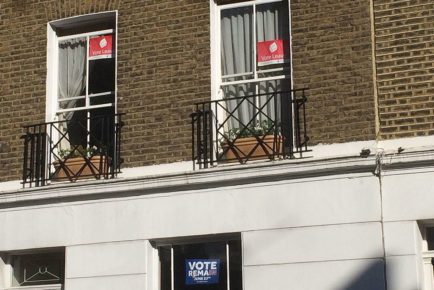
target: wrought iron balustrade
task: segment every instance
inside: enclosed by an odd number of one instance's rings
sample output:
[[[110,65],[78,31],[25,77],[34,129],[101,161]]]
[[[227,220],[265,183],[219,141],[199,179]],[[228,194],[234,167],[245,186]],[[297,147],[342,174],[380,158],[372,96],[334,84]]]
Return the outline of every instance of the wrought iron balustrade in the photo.
[[[218,164],[234,162],[245,163],[252,160],[269,159],[269,160],[301,157],[304,152],[308,151],[308,140],[306,118],[306,95],[307,89],[296,90],[230,98],[215,101],[201,102],[196,104],[195,112],[191,114],[192,134],[192,156],[194,167],[205,168]]]
[[[111,114],[107,115],[97,115],[89,117],[43,123],[25,126],[25,133],[22,137],[24,142],[22,186],[44,186],[51,182],[62,181],[74,182],[79,179],[90,178],[113,178],[119,173],[122,161],[121,156],[121,131],[123,124],[121,120],[122,114]]]

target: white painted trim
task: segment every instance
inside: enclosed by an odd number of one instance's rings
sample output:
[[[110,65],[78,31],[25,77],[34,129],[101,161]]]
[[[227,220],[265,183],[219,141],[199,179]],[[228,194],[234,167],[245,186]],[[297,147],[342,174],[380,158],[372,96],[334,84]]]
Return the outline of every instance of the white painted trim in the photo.
[[[85,111],[87,110],[100,108],[111,107],[113,106],[113,103],[105,103],[107,104],[96,105],[92,105],[80,107],[73,108],[67,109],[61,109],[57,110],[57,113],[71,112],[76,111]]]
[[[217,69],[220,65],[221,61],[220,50],[220,33],[221,35],[220,27],[219,10],[217,5],[214,0],[210,0],[210,50],[211,72],[211,100],[219,100],[219,87],[221,76],[221,69]]]
[[[236,3],[219,5],[220,8],[219,9],[221,10],[234,8],[251,6],[252,5],[257,5],[270,3],[281,2],[285,0],[251,0],[253,1],[248,1]]]
[[[56,113],[57,105],[57,94],[58,72],[58,44],[57,36],[52,26],[48,22],[47,27],[47,68],[46,91],[46,116],[45,118],[47,122],[53,121]]]
[[[118,105],[118,95],[118,87],[117,82],[118,84],[118,12],[116,9],[115,14],[115,34],[114,32],[115,38],[115,56],[114,54],[115,60],[115,90],[114,94],[115,102],[114,106],[115,108],[115,112],[117,115],[118,111],[117,112]]]
[[[289,79],[290,77],[290,75],[278,75],[280,76],[275,76],[263,78],[259,78],[246,80],[233,81],[227,82],[223,82],[222,81],[221,86],[225,86],[237,84],[256,83],[267,81],[279,80],[284,79]]]

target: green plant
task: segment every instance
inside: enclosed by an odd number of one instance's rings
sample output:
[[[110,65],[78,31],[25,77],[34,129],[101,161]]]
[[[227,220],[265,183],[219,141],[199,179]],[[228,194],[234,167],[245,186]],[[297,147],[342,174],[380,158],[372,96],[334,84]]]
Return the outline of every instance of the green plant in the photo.
[[[65,159],[65,158],[84,157],[90,157],[94,155],[98,152],[98,148],[96,146],[88,147],[85,148],[81,145],[75,146],[77,145],[72,145],[70,149],[61,149],[58,151],[60,158]]]
[[[258,121],[252,122],[247,126],[242,128],[233,128],[229,130],[223,134],[222,142],[228,141],[232,141],[238,138],[253,137],[271,134],[273,134],[276,127],[274,122],[270,120],[266,120],[262,121]]]

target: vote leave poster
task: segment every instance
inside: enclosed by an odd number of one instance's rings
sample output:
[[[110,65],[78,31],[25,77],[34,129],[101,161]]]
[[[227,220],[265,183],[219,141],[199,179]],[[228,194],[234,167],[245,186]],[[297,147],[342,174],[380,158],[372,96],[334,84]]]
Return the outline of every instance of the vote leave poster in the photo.
[[[286,42],[281,39],[277,39],[275,40],[265,41],[257,43],[257,62],[258,66],[262,66],[272,64],[279,64],[287,62],[287,57],[285,54],[285,48]]]
[[[111,35],[100,35],[102,36],[98,36],[90,38],[89,43],[89,57],[92,58],[100,58],[111,57],[113,53],[113,36]]]
[[[220,259],[185,259],[185,267],[186,271],[185,276],[185,281],[186,285],[209,284],[215,284],[219,283],[219,277]]]

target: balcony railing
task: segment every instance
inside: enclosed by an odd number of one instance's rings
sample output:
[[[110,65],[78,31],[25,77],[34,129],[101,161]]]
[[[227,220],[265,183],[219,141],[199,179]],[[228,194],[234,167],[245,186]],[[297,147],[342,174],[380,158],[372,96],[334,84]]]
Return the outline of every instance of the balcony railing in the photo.
[[[23,173],[22,180],[23,186],[43,186],[49,183],[67,181],[74,182],[79,179],[92,178],[113,178],[119,173],[122,160],[120,155],[121,149],[121,131],[122,127],[121,114],[111,114],[109,115],[100,115],[88,117],[30,125],[25,127],[23,159]]]
[[[277,92],[247,96],[197,103],[195,112],[191,115],[192,121],[192,156],[194,167],[205,168],[218,164],[238,162],[243,164],[250,161],[265,159],[271,160],[302,157],[303,152],[308,151],[308,141],[306,121],[306,89],[302,89],[285,92]]]

